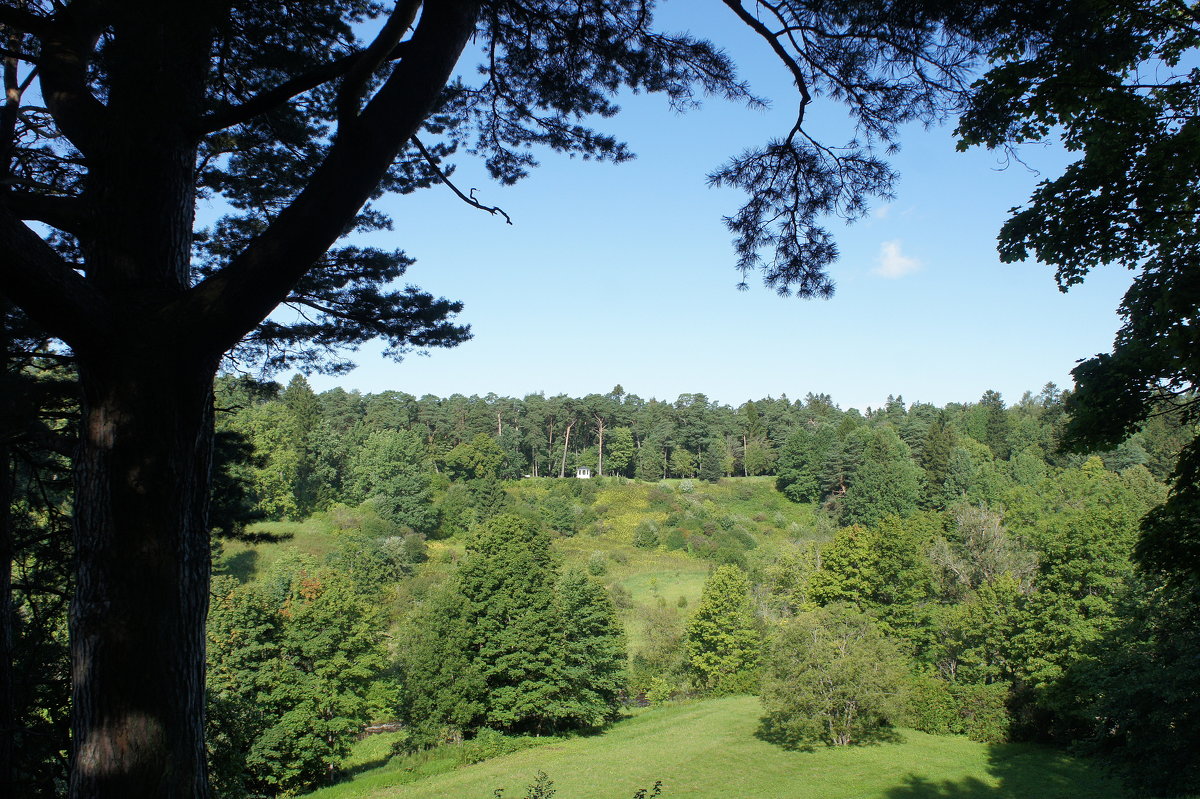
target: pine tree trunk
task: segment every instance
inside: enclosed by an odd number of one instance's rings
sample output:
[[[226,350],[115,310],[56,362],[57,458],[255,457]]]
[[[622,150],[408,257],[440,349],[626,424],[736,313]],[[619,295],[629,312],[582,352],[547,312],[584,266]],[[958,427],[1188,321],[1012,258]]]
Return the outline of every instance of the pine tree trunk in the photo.
[[[597,418],[598,424],[599,439],[598,452],[598,460],[597,477],[603,477],[603,467],[604,437],[605,425],[602,419]]]
[[[10,510],[14,492],[11,475],[9,447],[0,446],[0,796],[15,796],[15,776],[13,766],[14,751],[13,746],[17,727],[14,694],[13,670],[15,658],[12,589],[12,572],[14,549]]]
[[[122,353],[110,358],[81,358],[81,377],[84,396],[80,445],[75,464],[77,580],[70,620],[73,685],[71,798],[76,799],[147,797],[208,797],[204,740],[205,622],[209,598],[210,553],[206,520],[213,435],[212,386],[215,363],[183,371],[165,347],[156,352]]]
[[[565,469],[570,433],[574,423],[573,421],[567,424],[565,433],[559,478],[565,478]]]

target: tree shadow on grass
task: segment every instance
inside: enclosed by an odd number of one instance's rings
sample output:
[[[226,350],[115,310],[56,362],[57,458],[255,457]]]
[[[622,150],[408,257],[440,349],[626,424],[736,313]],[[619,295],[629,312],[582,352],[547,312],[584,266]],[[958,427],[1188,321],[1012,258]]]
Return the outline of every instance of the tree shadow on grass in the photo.
[[[997,744],[988,747],[988,771],[997,784],[989,784],[974,776],[956,780],[931,780],[915,774],[904,776],[902,784],[888,791],[884,796],[888,799],[1122,799],[1130,795],[1096,762],[1070,756],[1052,748],[1030,744]]]
[[[789,751],[811,752],[830,744],[799,739],[794,730],[785,725],[778,725],[768,716],[761,719],[754,735],[757,739]],[[851,742],[848,746],[855,747],[891,743],[901,743],[905,740],[902,732],[890,727],[885,727],[861,733],[860,738]]]
[[[351,768],[342,769],[339,773],[339,781],[347,781],[362,773],[384,766],[391,760],[391,754],[357,764]]]
[[[255,572],[259,556],[257,551],[253,549],[246,549],[224,558],[219,569],[219,573],[230,575],[242,583],[248,582]]]
[[[948,780],[938,781],[911,774],[903,777],[903,784],[889,790],[885,795],[887,799],[997,799],[1008,794],[1001,789],[987,784],[976,778],[970,777],[956,781]]]

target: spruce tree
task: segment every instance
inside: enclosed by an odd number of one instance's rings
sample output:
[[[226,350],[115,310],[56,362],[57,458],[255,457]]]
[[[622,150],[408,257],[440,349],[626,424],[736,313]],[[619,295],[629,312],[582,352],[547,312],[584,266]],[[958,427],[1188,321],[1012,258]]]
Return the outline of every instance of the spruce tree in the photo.
[[[921,471],[911,460],[908,448],[891,426],[863,431],[864,446],[861,457],[850,481],[842,505],[843,522],[850,524],[872,524],[891,514],[906,514],[916,510],[921,490]]]
[[[928,489],[925,493],[925,506],[940,507],[944,506],[942,488],[949,474],[951,453],[956,443],[956,437],[953,430],[948,423],[945,410],[939,412],[927,429],[921,452],[919,464],[925,471],[925,483]]]
[[[548,533],[533,521],[508,513],[481,524],[454,579],[435,590],[416,609],[406,624],[401,662],[404,686],[404,712],[418,744],[427,744],[487,727],[512,733],[543,733],[600,726],[613,718],[624,669],[624,636],[604,587],[579,573],[568,574],[560,583]]]
[[[1009,437],[1011,430],[1011,423],[1006,412],[1004,403],[1000,394],[992,390],[987,390],[979,401],[986,413],[984,420],[984,442],[991,449],[996,458],[1003,460],[1007,459],[1011,452]]]

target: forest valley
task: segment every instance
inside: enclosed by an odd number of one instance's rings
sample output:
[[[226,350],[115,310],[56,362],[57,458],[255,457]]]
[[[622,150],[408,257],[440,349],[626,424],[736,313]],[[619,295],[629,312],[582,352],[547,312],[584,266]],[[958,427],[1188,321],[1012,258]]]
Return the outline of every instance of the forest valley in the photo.
[[[337,780],[350,747],[368,724],[392,724],[395,757],[452,745],[469,761],[519,748],[532,737],[604,729],[626,706],[695,697],[759,694],[759,736],[790,750],[888,740],[899,727],[992,742],[1027,740],[1075,747],[1112,765],[1140,794],[1179,795],[1200,788],[1200,612],[1195,583],[1135,566],[1142,519],[1166,499],[1172,468],[1194,431],[1174,413],[1157,413],[1117,447],[1091,456],[1064,450],[1065,395],[1051,385],[1010,405],[990,390],[977,402],[936,407],[891,397],[882,409],[842,411],[827,395],[749,401],[735,409],[692,393],[667,403],[614,390],[584,397],[415,396],[314,390],[298,375],[286,386],[230,376],[217,379],[212,602],[207,629],[207,746],[213,790],[224,798],[298,794]],[[69,688],[66,617],[71,552],[61,531],[70,506],[63,456],[44,449],[15,468],[12,664],[18,796],[55,795],[65,790]],[[76,409],[55,397],[54,366],[43,364],[40,401],[66,430]],[[698,597],[649,573],[696,580]]]
[[[759,735],[787,747],[852,744],[903,726],[975,736],[1072,742],[1120,765],[1142,793],[1196,790],[1200,714],[1200,401],[1200,275],[1199,8],[1185,0],[721,0],[714,41],[687,33],[693,3],[675,2],[677,31],[654,0],[309,0],[292,4],[259,0],[0,0],[0,354],[0,795],[194,799],[292,794],[335,779],[349,740],[369,721],[402,723],[401,750],[450,741],[492,752],[527,738],[604,726],[625,699],[758,691],[764,712]],[[404,282],[415,256],[404,236],[370,238],[409,218],[405,196],[443,190],[499,221],[508,214],[452,182],[457,164],[470,161],[507,187],[561,156],[619,164],[636,155],[609,124],[629,95],[646,93],[678,113],[709,99],[788,109],[775,130],[718,159],[705,182],[739,197],[722,216],[740,286],[757,281],[784,297],[830,298],[839,246],[833,229],[896,197],[901,132],[950,123],[959,149],[986,148],[1009,159],[1020,145],[1060,144],[1072,160],[997,225],[1000,260],[1045,263],[1064,291],[1106,264],[1132,271],[1112,349],[1077,363],[1069,400],[1051,389],[1006,406],[998,395],[943,408],[894,401],[871,413],[842,412],[826,397],[754,401],[732,410],[695,393],[665,404],[615,391],[583,398],[367,396],[219,377],[220,372],[344,374],[368,341],[393,360],[468,340],[461,304]],[[706,588],[650,602],[628,582],[655,562],[663,575],[704,575]],[[788,77],[788,87],[760,94],[735,63],[745,36]]]

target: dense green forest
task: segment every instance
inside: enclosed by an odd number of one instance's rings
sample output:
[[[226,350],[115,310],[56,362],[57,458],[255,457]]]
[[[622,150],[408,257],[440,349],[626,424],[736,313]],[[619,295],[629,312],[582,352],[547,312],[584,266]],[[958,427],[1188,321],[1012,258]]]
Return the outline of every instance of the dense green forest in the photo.
[[[757,694],[755,736],[785,751],[903,740],[905,729],[996,744],[1023,741],[1066,747],[1101,759],[1141,792],[1172,796],[1196,790],[1198,606],[1188,586],[1135,567],[1142,517],[1165,500],[1172,466],[1193,432],[1173,413],[1156,414],[1121,445],[1097,455],[1072,454],[1059,446],[1067,420],[1063,394],[1051,385],[1010,405],[990,390],[976,402],[940,407],[891,399],[880,409],[842,410],[827,396],[754,400],[733,409],[692,393],[667,403],[614,390],[585,397],[448,397],[313,391],[302,376],[284,386],[231,377],[219,380],[212,600],[208,626],[208,751],[213,785],[223,797],[292,796],[345,778],[353,743],[373,724],[390,746],[378,761],[464,763],[518,750],[538,739],[604,729],[632,706],[729,695]],[[65,523],[64,459],[44,452],[20,474],[13,593],[19,620],[12,648],[18,713],[26,726],[16,756],[29,793],[60,793],[65,775],[67,549],[45,531]],[[42,379],[47,397],[70,385],[49,368]],[[73,413],[65,399],[57,411],[64,423]]]

